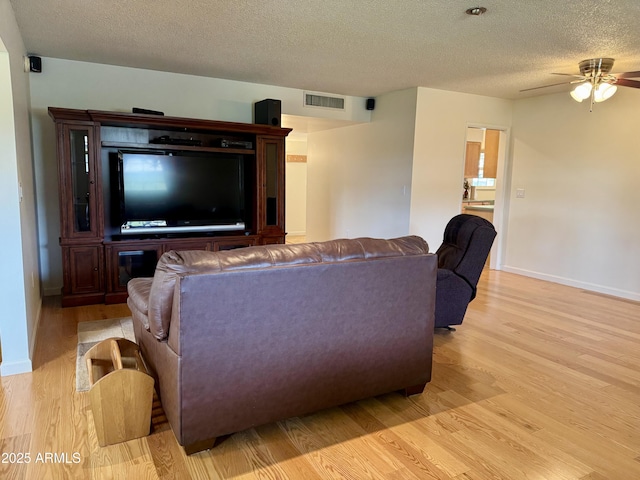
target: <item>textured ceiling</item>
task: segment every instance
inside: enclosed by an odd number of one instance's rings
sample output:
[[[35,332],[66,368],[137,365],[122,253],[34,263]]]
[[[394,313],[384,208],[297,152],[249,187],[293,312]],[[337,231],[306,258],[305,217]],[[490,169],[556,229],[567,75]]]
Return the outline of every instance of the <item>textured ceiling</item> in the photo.
[[[457,0],[36,0],[10,0],[27,50],[31,53],[43,56],[198,75],[347,95],[370,96],[411,87],[420,86],[506,98],[517,98],[560,91],[569,87],[556,87],[519,94],[519,90],[563,81],[550,72],[578,73],[578,62],[591,57],[615,57],[614,73],[640,69],[640,0],[582,0],[578,1],[534,0],[528,3],[514,0],[461,1]],[[464,11],[479,4],[487,8],[487,13],[478,17],[467,16]]]

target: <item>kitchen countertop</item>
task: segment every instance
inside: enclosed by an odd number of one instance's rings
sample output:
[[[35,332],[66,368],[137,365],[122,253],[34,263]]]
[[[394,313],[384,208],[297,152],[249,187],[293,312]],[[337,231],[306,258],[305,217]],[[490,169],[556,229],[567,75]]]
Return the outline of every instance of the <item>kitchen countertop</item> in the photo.
[[[463,199],[462,201],[463,205],[466,204],[474,204],[489,205],[493,205],[495,201],[493,200],[487,200],[467,199]]]
[[[494,210],[494,205],[492,204],[468,204],[470,205],[463,204],[463,206],[464,210],[477,211],[488,211],[493,212]]]

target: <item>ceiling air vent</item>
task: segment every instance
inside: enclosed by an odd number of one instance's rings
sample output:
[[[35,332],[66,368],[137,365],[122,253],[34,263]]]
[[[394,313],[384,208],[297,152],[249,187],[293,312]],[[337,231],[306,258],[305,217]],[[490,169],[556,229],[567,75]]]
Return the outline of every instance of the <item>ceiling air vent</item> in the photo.
[[[304,103],[305,107],[318,107],[345,110],[345,97],[332,97],[324,95],[315,94],[311,93],[305,93],[304,96],[305,98]]]

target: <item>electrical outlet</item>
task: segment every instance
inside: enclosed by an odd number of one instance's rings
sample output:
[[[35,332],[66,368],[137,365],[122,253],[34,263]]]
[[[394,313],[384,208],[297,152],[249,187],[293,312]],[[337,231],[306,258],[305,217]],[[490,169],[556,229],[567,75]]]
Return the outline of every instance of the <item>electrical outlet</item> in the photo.
[[[525,189],[523,188],[517,188],[516,191],[516,198],[525,198]]]

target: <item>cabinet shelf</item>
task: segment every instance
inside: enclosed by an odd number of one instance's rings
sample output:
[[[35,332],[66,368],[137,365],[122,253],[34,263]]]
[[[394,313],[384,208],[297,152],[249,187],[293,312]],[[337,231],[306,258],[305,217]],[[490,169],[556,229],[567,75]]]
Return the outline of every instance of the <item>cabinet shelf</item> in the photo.
[[[255,154],[255,149],[242,149],[218,147],[209,147],[169,144],[156,144],[123,142],[101,141],[102,147],[109,148],[140,149],[166,151],[185,151],[208,152],[234,154],[245,154],[250,155]]]

